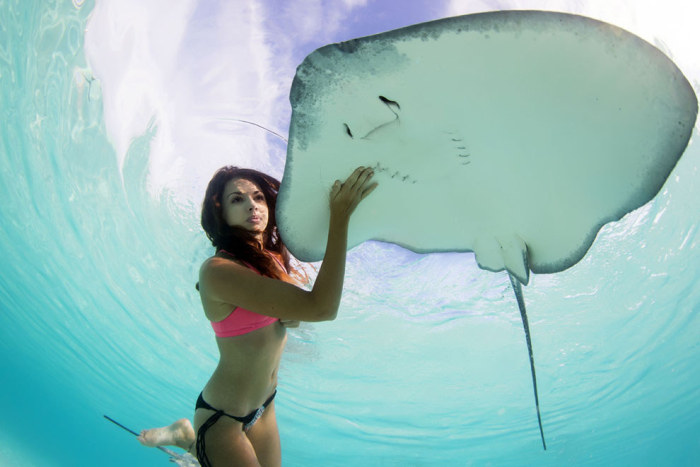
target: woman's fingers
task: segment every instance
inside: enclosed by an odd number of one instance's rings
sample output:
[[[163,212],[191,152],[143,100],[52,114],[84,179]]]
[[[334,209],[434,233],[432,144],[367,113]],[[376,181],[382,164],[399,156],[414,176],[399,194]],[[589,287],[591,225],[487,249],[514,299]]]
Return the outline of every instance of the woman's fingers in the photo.
[[[287,328],[298,328],[300,325],[300,321],[294,320],[285,320],[281,319],[279,320],[281,325]]]
[[[344,213],[347,217],[354,211],[358,204],[376,188],[377,183],[369,183],[374,174],[373,168],[359,167],[346,179],[345,183],[341,183],[337,179],[333,186],[330,193],[331,205],[331,210],[339,214]]]
[[[376,183],[375,181],[374,183],[370,185],[363,190],[361,194],[361,199],[363,199],[367,197],[378,185],[377,181]]]
[[[333,185],[330,193],[331,199],[334,199],[338,194],[342,186],[341,182],[338,180],[336,180]]]
[[[351,210],[354,210],[360,202],[376,188],[377,182],[370,184],[370,181],[374,174],[372,169],[364,169],[359,173],[358,177],[353,186],[350,195],[352,199],[351,202]]]
[[[370,177],[371,178],[373,174],[373,170],[371,168],[359,167],[351,174],[343,185],[343,187],[347,187],[347,189],[353,191],[361,189]]]
[[[368,169],[362,166],[361,166],[357,168],[353,171],[353,172],[348,178],[348,182],[351,182],[352,185],[354,185]]]
[[[343,184],[337,179],[331,189],[331,196],[334,197],[342,192],[348,194],[361,189],[372,176],[374,171],[370,168],[358,167],[346,180]]]

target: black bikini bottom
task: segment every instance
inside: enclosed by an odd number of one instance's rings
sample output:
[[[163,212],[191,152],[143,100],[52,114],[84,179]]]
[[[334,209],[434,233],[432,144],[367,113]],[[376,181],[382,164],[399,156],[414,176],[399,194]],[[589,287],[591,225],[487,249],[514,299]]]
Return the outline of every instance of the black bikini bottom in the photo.
[[[276,396],[276,389],[271,396],[264,402],[262,406],[247,415],[242,417],[231,415],[213,407],[204,400],[201,392],[197,400],[195,408],[200,410],[200,408],[215,411],[204,423],[198,430],[196,442],[196,451],[197,457],[202,467],[210,467],[211,464],[206,454],[205,441],[205,435],[207,430],[212,426],[223,416],[228,417],[242,423],[244,431],[248,431],[262,415],[266,409]]]

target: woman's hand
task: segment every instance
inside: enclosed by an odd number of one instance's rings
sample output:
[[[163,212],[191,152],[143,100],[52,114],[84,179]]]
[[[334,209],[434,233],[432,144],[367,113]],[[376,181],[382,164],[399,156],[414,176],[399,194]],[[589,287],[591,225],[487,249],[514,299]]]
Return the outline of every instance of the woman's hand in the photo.
[[[331,220],[334,220],[347,222],[359,203],[373,191],[376,187],[377,183],[369,183],[374,173],[372,168],[358,167],[348,178],[343,184],[338,179],[331,188],[330,197],[330,202]]]
[[[286,328],[298,328],[300,324],[300,321],[294,320],[280,319],[279,321],[281,325],[285,327]]]
[[[324,258],[312,289],[307,291],[286,282],[262,276],[244,266],[220,257],[212,257],[203,264],[199,275],[200,292],[203,298],[216,305],[234,303],[241,308],[258,311],[263,314],[279,318],[282,325],[286,327],[298,327],[298,321],[328,321],[336,318],[342,294],[346,260],[347,241],[350,217],[359,203],[375,189],[377,184],[371,182],[373,172],[372,168],[359,167],[341,184],[338,180],[333,186],[330,192],[329,202],[331,215]]]

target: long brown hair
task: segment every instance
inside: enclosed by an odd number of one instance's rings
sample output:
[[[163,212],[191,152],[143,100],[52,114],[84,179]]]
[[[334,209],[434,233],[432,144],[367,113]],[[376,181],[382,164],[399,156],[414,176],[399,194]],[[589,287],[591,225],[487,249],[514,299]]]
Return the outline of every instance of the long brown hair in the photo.
[[[290,266],[290,255],[279,235],[277,228],[275,214],[276,203],[280,182],[274,178],[259,171],[231,166],[225,166],[218,170],[211,179],[208,185],[202,207],[201,224],[207,236],[218,253],[222,250],[237,259],[250,264],[263,275],[282,280],[289,280],[290,275],[296,275]],[[263,194],[268,208],[268,223],[263,235],[263,249],[260,248],[259,243],[251,232],[243,228],[229,226],[223,218],[222,198],[224,189],[227,183],[234,179],[245,179],[255,184]],[[288,274],[281,272],[272,257],[266,251],[276,253],[280,256]]]

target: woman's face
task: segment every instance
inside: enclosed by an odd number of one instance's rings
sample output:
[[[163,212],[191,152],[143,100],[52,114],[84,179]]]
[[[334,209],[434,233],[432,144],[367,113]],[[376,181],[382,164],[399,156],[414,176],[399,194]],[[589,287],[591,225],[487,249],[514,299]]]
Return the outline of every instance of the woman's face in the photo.
[[[246,179],[231,179],[224,187],[222,202],[222,210],[224,221],[230,226],[241,227],[256,234],[262,234],[266,228],[268,223],[268,207],[263,193],[256,184]]]

